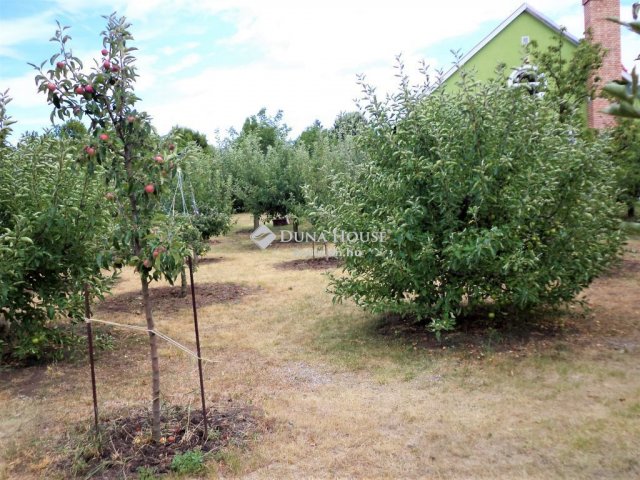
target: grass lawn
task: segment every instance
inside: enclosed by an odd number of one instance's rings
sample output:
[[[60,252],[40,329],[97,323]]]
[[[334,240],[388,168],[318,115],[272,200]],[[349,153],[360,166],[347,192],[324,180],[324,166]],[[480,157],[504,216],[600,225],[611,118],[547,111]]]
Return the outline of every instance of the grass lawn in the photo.
[[[569,312],[552,327],[548,325],[525,332],[465,332],[446,336],[441,345],[421,330],[366,314],[350,303],[333,305],[324,269],[283,269],[282,263],[311,256],[311,247],[272,246],[262,252],[248,239],[252,218],[242,214],[230,235],[217,240],[196,274],[196,286],[208,294],[199,311],[204,357],[213,360],[204,369],[208,400],[214,405],[251,404],[261,411],[264,426],[247,445],[231,447],[208,460],[206,476],[260,478],[576,478],[640,478],[640,239],[628,241],[623,265],[597,280],[585,294],[591,309]],[[0,371],[0,478],[69,478],[54,466],[64,452],[57,447],[76,426],[89,424],[92,412],[88,365],[81,359],[44,367]],[[151,388],[146,336],[118,330],[113,349],[99,351],[96,370],[101,415],[148,405]],[[161,385],[164,402],[199,405],[196,361],[173,347],[161,342]],[[126,270],[112,297],[96,309],[95,318],[144,326],[137,300],[138,278]],[[188,346],[194,346],[190,305],[162,299],[155,311],[157,329]]]

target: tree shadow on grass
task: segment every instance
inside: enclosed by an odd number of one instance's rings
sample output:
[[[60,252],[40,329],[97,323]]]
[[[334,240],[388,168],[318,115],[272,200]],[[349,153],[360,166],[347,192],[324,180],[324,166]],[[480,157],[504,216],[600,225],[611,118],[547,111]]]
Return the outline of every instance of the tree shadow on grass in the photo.
[[[257,294],[262,289],[258,286],[248,285],[229,282],[200,282],[195,285],[197,306],[201,308],[212,304],[229,303],[239,303],[245,296]],[[155,286],[150,289],[150,296],[155,310],[175,312],[184,309],[192,308],[192,302],[190,294],[182,296],[180,286]],[[141,315],[144,311],[141,293],[136,290],[111,295],[98,305],[95,311],[99,314],[120,312]]]
[[[541,312],[514,319],[510,317],[489,319],[488,310],[460,319],[455,330],[442,333],[439,339],[428,327],[428,321],[421,322],[395,315],[341,315],[322,320],[317,326],[318,330],[314,338],[315,348],[335,362],[355,370],[377,368],[400,375],[419,372],[428,369],[434,359],[444,355],[462,358],[480,358],[489,353],[518,357],[547,351],[555,355],[566,348],[581,331],[575,327],[581,322],[585,322],[585,316],[575,312]]]
[[[422,350],[434,350],[451,349],[472,354],[489,350],[496,352],[518,352],[545,349],[558,342],[565,341],[579,332],[575,322],[579,316],[576,312],[562,311],[540,311],[524,314],[493,314],[488,308],[478,310],[457,319],[455,329],[441,333],[439,338],[429,328],[429,321],[421,321],[396,315],[383,315],[378,317],[372,332],[382,338],[392,338],[398,341],[408,343]]]

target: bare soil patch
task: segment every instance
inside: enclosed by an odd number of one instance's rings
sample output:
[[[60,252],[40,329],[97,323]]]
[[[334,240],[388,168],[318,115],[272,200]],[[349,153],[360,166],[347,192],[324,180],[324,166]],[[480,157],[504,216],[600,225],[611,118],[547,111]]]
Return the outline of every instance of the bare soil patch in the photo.
[[[253,294],[259,291],[261,287],[243,285],[229,282],[224,283],[196,283],[196,303],[198,307],[204,307],[208,305],[224,303],[236,303],[245,296]],[[187,308],[192,308],[190,292],[184,297],[180,297],[180,286],[150,287],[150,296],[156,309],[166,311],[176,311]],[[142,297],[139,291],[130,291],[108,297],[97,308],[97,312],[121,312],[139,314],[143,313]]]
[[[620,277],[630,277],[640,273],[640,260],[631,258],[623,258],[619,264],[614,266],[602,275],[603,278]]]
[[[553,352],[572,347],[592,348],[604,345],[620,351],[631,352],[640,349],[640,336],[637,329],[640,324],[637,307],[638,278],[640,271],[640,258],[637,240],[630,240],[620,261],[597,279],[578,299],[585,302],[585,309],[578,305],[567,306],[561,309],[533,312],[519,318],[516,314],[492,313],[491,308],[481,309],[473,314],[458,319],[455,330],[442,333],[439,340],[427,327],[426,322],[419,322],[396,315],[384,315],[368,330],[371,337],[393,338],[402,344],[429,351],[458,351],[469,357],[479,357],[492,352],[520,357],[541,352]]]
[[[332,257],[326,258],[322,257],[320,258],[313,258],[299,259],[283,262],[276,265],[276,268],[287,270],[295,270],[316,269],[314,270],[330,269],[338,267],[341,263],[340,259],[336,257]]]
[[[435,351],[440,350],[458,350],[470,356],[480,355],[487,351],[524,354],[547,349],[559,342],[567,341],[579,332],[571,319],[565,317],[563,322],[557,321],[557,317],[540,315],[540,317],[517,324],[505,324],[498,319],[481,318],[479,313],[471,318],[460,319],[456,329],[449,332],[443,332],[438,340],[424,322],[417,322],[394,315],[382,316],[375,328],[375,333],[384,337],[392,337],[416,348]]]
[[[46,366],[32,366],[25,368],[19,368],[0,370],[3,381],[0,387],[0,391],[4,390],[9,391],[14,395],[22,397],[34,397],[40,394],[42,383],[46,381]]]
[[[311,250],[313,244],[306,242],[294,242],[296,241],[283,242],[279,240],[275,240],[268,248],[306,248]]]
[[[198,266],[202,265],[206,265],[218,263],[223,261],[224,257],[219,256],[221,257],[213,257],[199,258],[197,262]]]
[[[219,407],[210,407],[207,411],[208,439],[204,437],[204,422],[202,412],[191,407],[171,406],[163,408],[161,419],[163,427],[161,440],[158,444],[151,440],[150,411],[143,409],[122,415],[118,414],[103,419],[100,426],[101,434],[97,440],[93,430],[85,430],[71,436],[66,444],[60,446],[63,450],[72,453],[58,462],[56,469],[82,476],[89,475],[93,478],[122,478],[123,474],[136,474],[141,467],[153,470],[157,474],[169,473],[172,461],[176,455],[192,450],[199,450],[205,453],[216,453],[227,447],[245,447],[256,433],[266,430],[267,426],[263,419],[263,414],[255,408],[243,405],[224,405]]]

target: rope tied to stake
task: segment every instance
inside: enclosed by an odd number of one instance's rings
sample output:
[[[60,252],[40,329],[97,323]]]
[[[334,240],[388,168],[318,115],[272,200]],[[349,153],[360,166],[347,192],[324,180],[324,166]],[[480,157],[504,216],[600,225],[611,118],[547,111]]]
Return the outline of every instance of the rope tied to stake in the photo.
[[[116,323],[104,320],[100,320],[93,318],[84,318],[85,323],[99,323],[116,327],[128,329],[146,333],[152,333],[162,339],[196,359],[211,363],[218,363],[220,362],[201,357],[199,356],[187,347],[172,339],[166,335],[156,330],[152,330],[142,326]]]

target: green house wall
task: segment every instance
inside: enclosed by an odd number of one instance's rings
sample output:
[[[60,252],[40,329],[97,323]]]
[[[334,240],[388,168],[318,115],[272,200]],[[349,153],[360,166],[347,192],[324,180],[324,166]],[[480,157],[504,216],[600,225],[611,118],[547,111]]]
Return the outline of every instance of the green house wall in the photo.
[[[559,35],[556,31],[526,11],[524,11],[509,24],[495,37],[476,53],[462,66],[462,71],[473,72],[476,79],[481,81],[488,80],[494,77],[497,66],[503,63],[507,66],[507,70],[520,67],[525,56],[525,49],[522,45],[522,37],[527,36],[532,40],[536,40],[539,46],[544,49],[558,41],[553,37]],[[460,79],[460,70],[457,70],[443,82],[443,86],[449,91],[454,91],[458,88],[456,85]],[[563,55],[571,56],[576,49],[576,45],[567,39],[563,37]]]

